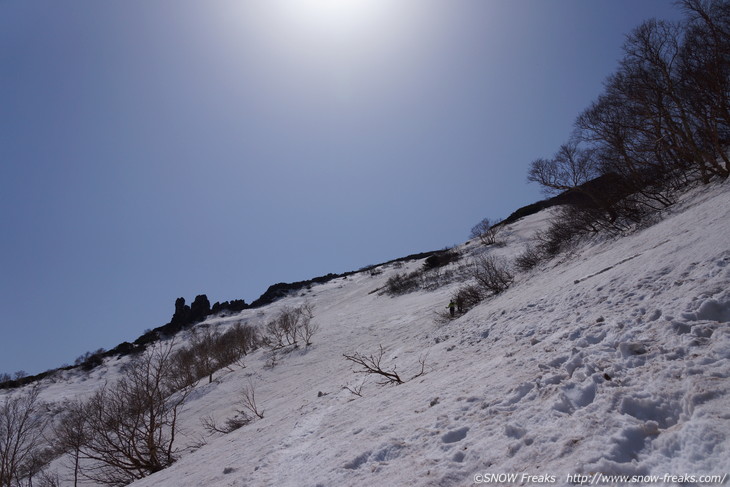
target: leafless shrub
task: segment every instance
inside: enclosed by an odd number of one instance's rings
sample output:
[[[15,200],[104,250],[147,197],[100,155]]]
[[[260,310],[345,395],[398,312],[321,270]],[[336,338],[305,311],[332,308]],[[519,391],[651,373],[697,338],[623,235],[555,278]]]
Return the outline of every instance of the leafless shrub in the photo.
[[[250,326],[244,326],[238,323],[222,334],[215,336],[210,350],[216,368],[220,369],[224,367],[230,368],[233,364],[245,367],[243,357],[257,346],[257,337],[255,329]]]
[[[418,360],[420,367],[419,372],[410,379],[412,380],[422,376],[425,374],[426,364],[427,354],[425,354],[420,357],[419,358],[419,362]]]
[[[536,263],[549,260],[574,247],[592,231],[581,225],[597,221],[589,217],[586,217],[585,213],[573,207],[566,206],[559,209],[555,214],[546,230],[534,233],[534,245],[524,253],[524,259],[520,259],[519,266],[528,267],[532,262]]]
[[[477,259],[474,267],[473,276],[481,288],[494,294],[499,294],[507,289],[513,283],[513,276],[506,263],[499,260],[493,256],[482,256]]]
[[[458,269],[446,269],[442,267],[426,267],[407,273],[401,273],[390,277],[382,290],[383,293],[392,296],[397,296],[417,291],[421,289],[430,290],[437,289],[453,281],[458,274]]]
[[[369,377],[365,377],[359,384],[355,385],[346,384],[343,388],[348,391],[354,395],[359,397],[363,397],[362,391],[367,382],[368,378]]]
[[[379,345],[379,350],[376,354],[372,354],[368,356],[363,355],[357,352],[351,355],[343,354],[344,358],[360,366],[361,370],[355,370],[355,373],[380,376],[382,381],[377,383],[380,385],[393,384],[397,385],[405,382],[396,371],[395,365],[391,368],[384,368],[381,364],[384,353],[383,345]],[[412,380],[425,374],[426,362],[426,356],[424,355],[419,358],[420,371],[410,379]],[[361,396],[361,391],[366,381],[363,381],[359,387],[353,388],[348,385],[344,388],[356,395]]]
[[[219,427],[215,419],[212,415],[208,415],[200,418],[200,422],[207,433],[212,435],[218,433],[227,434],[228,432]]]
[[[600,222],[608,222],[604,217],[592,213],[600,210],[568,206],[564,206],[557,209],[547,228],[535,233],[532,241],[521,254],[515,258],[514,265],[517,270],[527,272],[541,263],[549,260],[573,248],[589,235],[602,231],[619,231],[618,223],[611,225],[611,230]]]
[[[33,386],[27,391],[7,397],[5,401],[0,408],[0,486],[9,487],[21,484],[21,480],[25,479],[30,483],[33,475],[37,473],[43,464],[38,461],[43,454],[45,443],[43,432],[47,422],[41,413],[42,403],[39,399],[40,388]]]
[[[220,433],[223,434],[227,434],[251,423],[251,417],[241,411],[237,411],[236,415],[226,420],[223,426],[218,426],[214,418],[210,415],[201,418],[201,423],[206,431],[210,434]]]
[[[485,297],[484,291],[478,286],[473,284],[468,284],[459,288],[456,293],[452,296],[452,300],[457,304],[457,309],[459,309],[463,312],[479,304]]]
[[[399,273],[392,276],[386,281],[384,292],[391,296],[396,296],[412,292],[420,288],[420,284],[421,270],[408,273]]]
[[[65,405],[64,412],[60,420],[54,427],[56,442],[56,447],[63,453],[71,456],[74,486],[77,486],[80,480],[81,456],[81,450],[88,439],[87,437],[89,433],[86,424],[83,403],[79,401],[74,401]]]
[[[231,363],[240,363],[241,359],[259,346],[259,339],[258,334],[253,326],[236,323],[232,328],[222,335],[221,341],[227,344],[232,351],[232,358],[235,358]]]
[[[460,277],[464,266],[458,266],[455,268],[442,268],[424,269],[421,274],[420,279],[420,288],[422,289],[431,291],[442,287],[453,282]]]
[[[460,277],[465,266],[456,264],[462,259],[462,254],[455,249],[446,249],[431,253],[424,261],[422,266],[410,272],[403,272],[395,274],[388,278],[384,286],[377,290],[382,294],[397,296],[421,290],[434,290],[451,283]]]
[[[195,350],[189,347],[185,347],[177,351],[172,358],[172,368],[176,371],[177,379],[181,387],[190,386],[194,386],[201,378],[198,372],[199,368],[197,364],[198,359]]]
[[[484,218],[471,229],[470,238],[478,239],[483,245],[494,245],[498,243],[498,236],[502,229],[501,220],[497,220],[493,221],[487,218]]]
[[[318,325],[312,323],[313,313],[313,305],[306,303],[296,308],[285,308],[280,311],[273,320],[266,324],[265,329],[267,334],[264,341],[272,350],[280,349],[289,346],[298,347],[300,339],[304,341],[306,346],[310,346],[312,337],[319,329]]]
[[[441,268],[460,260],[462,256],[460,252],[452,248],[446,248],[446,249],[433,253],[426,258],[423,264],[423,268],[427,270],[430,269]]]
[[[273,320],[266,323],[264,328],[265,332],[263,339],[264,344],[271,350],[277,350],[286,346],[285,339],[286,334],[284,329],[279,324],[277,321]]]
[[[369,271],[369,275],[373,277],[380,275],[384,271],[379,267],[371,267]]]
[[[425,269],[420,272],[420,288],[427,290],[433,290],[438,288],[444,277],[444,269],[439,267],[434,268]]]
[[[281,330],[288,345],[298,346],[297,340],[299,335],[297,332],[297,328],[300,314],[297,308],[294,309],[286,308],[281,311],[274,322]]]
[[[242,350],[232,342],[226,334],[216,336],[211,350],[214,367],[218,370],[225,368],[231,369],[234,364],[245,367]]]
[[[213,373],[225,367],[230,367],[235,364],[244,367],[243,357],[248,353],[258,347],[259,343],[258,335],[253,327],[238,323],[222,334],[214,332],[210,327],[205,326],[191,329],[190,345],[179,350],[174,354],[173,358],[177,372],[183,382],[187,384],[193,384],[204,377],[208,377],[209,384],[213,379]]]
[[[306,348],[312,344],[312,338],[319,329],[319,325],[312,322],[311,317],[304,320],[301,324],[298,331],[302,340],[305,342]]]
[[[380,345],[378,353],[367,356],[363,355],[357,352],[351,355],[343,354],[344,358],[363,368],[354,372],[358,373],[378,375],[384,379],[378,384],[401,384],[404,382],[397,373],[395,366],[388,370],[384,369],[381,363],[384,353],[383,345]]]
[[[210,383],[212,382],[214,372],[220,369],[221,367],[216,359],[216,348],[218,336],[208,327],[203,328],[193,328],[190,340],[190,345],[189,349],[193,356],[194,374],[197,378],[208,377]]]
[[[126,368],[124,377],[112,385],[105,385],[88,400],[70,407],[67,414],[68,428],[60,430],[62,443],[70,446],[72,453],[81,459],[78,472],[79,477],[103,485],[124,485],[166,468],[176,460],[178,452],[175,448],[175,441],[178,430],[178,413],[192,389],[188,386],[179,391],[179,377],[172,368],[172,342],[149,349]],[[64,431],[68,433],[73,425],[77,425],[78,434],[64,436]]]
[[[255,389],[253,383],[249,381],[248,386],[244,386],[241,391],[242,404],[245,410],[246,410],[253,414],[260,419],[264,419],[264,411],[259,409],[256,402],[255,393]]]
[[[241,428],[242,427],[247,425],[251,422],[251,418],[247,415],[243,415],[239,413],[233,417],[226,420],[224,428],[226,432],[231,432]]]
[[[207,445],[208,441],[203,434],[196,434],[188,439],[188,445],[186,449],[189,452],[194,452]]]
[[[543,260],[540,254],[534,245],[528,245],[524,251],[519,255],[515,259],[514,264],[517,269],[521,271],[526,272],[532,269],[539,264]]]

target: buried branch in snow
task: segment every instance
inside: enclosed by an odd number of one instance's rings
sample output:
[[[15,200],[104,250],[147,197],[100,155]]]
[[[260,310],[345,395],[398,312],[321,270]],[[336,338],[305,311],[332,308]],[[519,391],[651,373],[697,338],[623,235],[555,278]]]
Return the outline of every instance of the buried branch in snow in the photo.
[[[355,373],[380,375],[383,379],[379,384],[400,384],[404,383],[396,371],[396,365],[389,370],[380,365],[384,354],[383,346],[380,344],[378,353],[367,356],[361,354],[357,352],[351,355],[343,354],[344,358],[362,367],[360,370],[356,370]],[[425,372],[425,367],[426,359],[423,355],[419,360],[420,370],[412,379],[422,376]],[[362,386],[356,395],[360,395]]]
[[[220,433],[227,434],[249,424],[254,420],[254,416],[260,419],[264,419],[264,411],[258,407],[256,402],[255,391],[253,382],[249,380],[249,384],[241,389],[241,401],[243,409],[236,409],[236,415],[231,418],[227,419],[223,426],[218,425],[212,415],[205,416],[200,418],[201,423],[205,430],[210,434]]]
[[[356,373],[373,374],[382,376],[385,379],[379,384],[401,384],[404,382],[397,373],[395,365],[391,370],[385,370],[381,365],[382,358],[384,354],[384,350],[381,344],[378,353],[366,356],[356,352],[352,355],[343,354],[344,358],[362,367],[362,369],[355,371]]]

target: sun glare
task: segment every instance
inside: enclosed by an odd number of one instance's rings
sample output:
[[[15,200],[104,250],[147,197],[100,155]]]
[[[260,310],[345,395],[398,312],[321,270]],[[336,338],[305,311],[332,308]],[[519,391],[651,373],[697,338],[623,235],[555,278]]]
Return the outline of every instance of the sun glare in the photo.
[[[343,30],[358,28],[372,21],[374,17],[383,6],[383,0],[290,0],[285,3],[296,21],[306,25],[311,28]]]

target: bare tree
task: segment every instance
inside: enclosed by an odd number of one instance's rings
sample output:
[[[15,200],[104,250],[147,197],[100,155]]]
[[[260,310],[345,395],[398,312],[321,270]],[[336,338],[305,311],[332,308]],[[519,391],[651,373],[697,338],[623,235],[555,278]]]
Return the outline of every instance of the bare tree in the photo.
[[[190,345],[180,349],[172,356],[179,376],[188,384],[193,384],[204,377],[208,377],[208,382],[211,383],[215,372],[225,367],[229,368],[234,364],[244,367],[243,357],[250,351],[259,346],[259,336],[253,327],[238,323],[222,334],[206,326],[201,326],[192,330]]]
[[[273,320],[267,323],[265,327],[267,334],[265,338],[269,347],[273,350],[279,349],[288,346],[298,347],[299,343],[298,340],[301,339],[305,342],[305,346],[311,345],[311,339],[318,329],[318,325],[312,324],[313,312],[313,305],[306,303],[296,308],[285,308],[280,311]]]
[[[43,432],[47,422],[41,412],[42,403],[39,399],[40,388],[36,385],[24,392],[7,397],[5,401],[0,408],[0,487],[11,487],[20,484],[21,479],[30,476],[37,471],[37,460],[41,450],[45,443]]]
[[[712,166],[711,170],[721,176],[726,177],[730,176],[730,156],[726,150],[730,142],[730,4],[725,1],[682,0],[681,4],[688,16],[684,41],[681,49],[679,66],[681,83],[681,96],[685,99],[702,146],[712,155],[708,161]]]
[[[475,238],[480,240],[483,245],[493,245],[497,243],[497,237],[499,233],[503,228],[500,224],[501,220],[492,221],[488,218],[485,218],[471,229],[470,238]]]
[[[255,328],[249,325],[243,325],[237,322],[232,328],[222,335],[221,339],[232,352],[232,358],[236,358],[232,363],[237,363],[243,367],[242,357],[246,356],[249,352],[256,349],[259,345],[259,338]]]
[[[176,371],[177,379],[180,387],[193,386],[202,378],[199,374],[198,359],[196,355],[196,351],[190,347],[183,347],[175,352],[171,358],[172,368]]]
[[[579,189],[581,185],[598,176],[598,166],[593,148],[581,148],[579,142],[574,139],[562,145],[552,159],[541,158],[532,162],[528,174],[528,181],[538,183],[546,193],[553,194],[572,189]]]
[[[288,345],[292,345],[296,348],[298,346],[297,339],[299,334],[297,332],[298,324],[300,316],[299,308],[284,308],[279,314],[276,320],[277,325],[283,333]]]
[[[218,335],[212,332],[208,326],[203,328],[193,328],[190,342],[190,348],[193,353],[196,372],[196,376],[200,378],[207,376],[210,384],[213,380],[213,374],[222,367],[216,358]]]
[[[265,323],[265,334],[263,338],[265,344],[273,351],[286,347],[285,339],[286,335],[286,330],[282,327],[277,319]]]
[[[506,290],[513,282],[513,275],[505,263],[497,259],[493,256],[481,256],[476,261],[473,272],[473,276],[480,287],[495,294],[498,294]]]
[[[56,445],[59,450],[71,456],[74,486],[78,485],[80,479],[81,459],[81,451],[88,438],[88,433],[87,422],[84,413],[83,403],[79,401],[75,401],[65,406],[65,411],[59,422],[54,428],[56,440]]]
[[[682,4],[689,16],[685,23],[674,23],[655,20],[646,21],[628,35],[619,69],[607,80],[605,92],[578,119],[576,124],[585,140],[591,141],[600,152],[603,165],[633,184],[635,190],[664,204],[664,195],[656,199],[655,181],[665,185],[672,183],[678,173],[697,173],[701,181],[708,182],[712,176],[729,177],[730,161],[727,151],[730,122],[730,78],[730,10],[726,2],[691,0],[683,0]]]
[[[313,314],[313,305],[309,303],[306,303],[299,308],[300,316],[297,325],[297,332],[302,340],[305,342],[305,348],[312,344],[311,340],[314,335],[319,329],[319,325],[312,322]]]
[[[575,207],[562,213],[563,218],[535,249],[548,255],[559,249],[560,243],[581,233],[604,231],[619,234],[632,229],[649,215],[656,214],[676,201],[677,192],[696,180],[707,184],[714,179],[730,177],[730,14],[730,3],[726,0],[677,0],[687,16],[680,23],[652,19],[644,22],[627,35],[618,69],[606,80],[603,94],[578,116],[572,138],[550,159],[536,159],[530,166],[527,180],[539,183],[547,194],[569,191],[564,200]],[[526,255],[519,265],[533,266],[535,254]]]
[[[241,395],[243,407],[247,410],[252,413],[260,419],[264,419],[264,411],[259,409],[256,402],[255,391],[253,383],[250,380],[248,386],[244,386],[241,391]]]
[[[178,414],[190,391],[190,385],[179,389],[181,379],[172,368],[172,356],[173,342],[149,349],[125,369],[125,376],[113,385],[105,385],[87,401],[79,404],[69,411],[70,424],[83,419],[80,429],[83,433],[78,437],[62,435],[61,441],[72,447],[73,454],[78,454],[81,460],[78,475],[83,478],[105,485],[124,485],[163,469],[172,464],[176,460],[178,452],[175,448],[175,441],[178,430]]]

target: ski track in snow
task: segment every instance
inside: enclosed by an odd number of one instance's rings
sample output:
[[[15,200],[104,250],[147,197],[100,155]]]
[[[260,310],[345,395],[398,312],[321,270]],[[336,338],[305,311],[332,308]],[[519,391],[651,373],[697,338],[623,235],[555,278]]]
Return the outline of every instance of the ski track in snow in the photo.
[[[385,267],[379,276],[365,272],[323,284],[259,310],[247,310],[236,316],[208,320],[222,329],[238,321],[261,325],[283,307],[312,302],[319,329],[311,348],[282,355],[274,368],[266,368],[267,354],[260,350],[246,358],[247,368],[220,371],[214,384],[201,384],[183,413],[183,442],[193,444],[204,434],[198,418],[209,414],[221,422],[235,414],[240,388],[253,381],[264,418],[224,436],[218,435],[168,469],[132,484],[136,487],[169,486],[272,486],[401,485],[443,486],[472,485],[476,473],[523,473],[556,475],[558,485],[566,483],[566,474],[596,472],[611,474],[723,474],[730,471],[730,192],[727,183],[691,191],[661,222],[621,239],[595,242],[517,278],[511,288],[445,325],[434,319],[461,283],[393,298],[375,292],[392,274],[416,269],[423,261]],[[383,344],[385,367],[394,365],[405,380],[419,373],[419,358],[426,357],[426,374],[398,386],[377,385],[372,377],[366,380],[361,398],[342,388],[363,382],[343,353],[374,353]],[[83,378],[75,375],[45,386],[43,397],[51,402],[87,394],[105,380],[117,377],[119,363],[112,361]],[[546,222],[549,212],[541,212],[508,227],[508,246],[485,250],[508,258],[519,254],[532,233]],[[483,250],[474,242],[460,247],[467,256]]]

